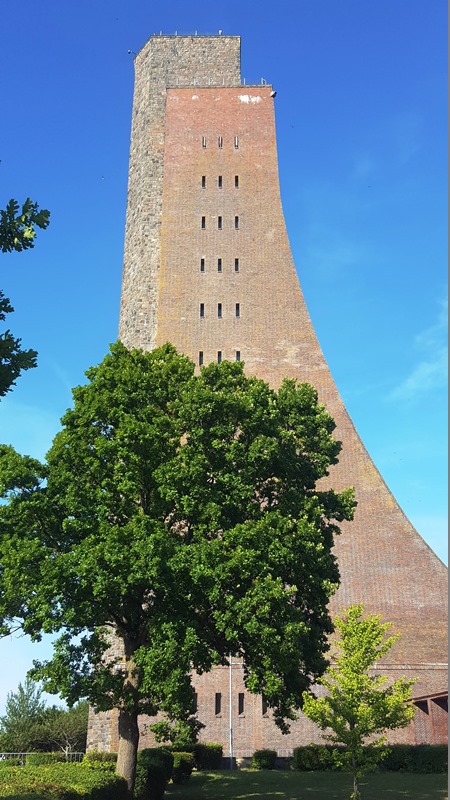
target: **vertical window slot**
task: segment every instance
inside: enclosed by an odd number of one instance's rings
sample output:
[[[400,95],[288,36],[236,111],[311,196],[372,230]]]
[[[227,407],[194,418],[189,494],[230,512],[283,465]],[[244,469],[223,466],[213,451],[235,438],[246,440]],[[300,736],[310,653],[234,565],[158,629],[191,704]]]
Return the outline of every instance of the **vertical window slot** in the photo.
[[[241,354],[239,350],[237,350],[236,353],[236,361],[240,361],[241,359]]]
[[[220,136],[218,138],[218,145],[219,149],[221,149],[223,145],[223,138],[224,137]]]
[[[202,216],[201,219],[201,228],[204,229],[206,228],[206,216]]]
[[[218,318],[222,318],[222,303],[218,303],[217,309],[218,317]]]
[[[218,188],[222,188],[223,184],[223,180],[221,175],[219,175],[218,178]]]
[[[222,695],[220,692],[216,692],[218,693],[215,693],[215,715],[219,715],[221,712],[221,705]]]
[[[235,229],[239,229],[239,216],[236,215],[234,219],[234,225]]]
[[[218,272],[222,272],[222,258],[218,258],[217,267]]]
[[[235,175],[235,188],[238,188],[239,186],[239,176],[237,175]]]
[[[238,714],[243,716],[244,712],[244,693],[239,693],[238,696]]]
[[[234,145],[235,149],[238,149],[239,147],[239,140],[238,136],[235,136],[234,139]]]
[[[222,359],[222,351],[218,351],[217,358],[217,362],[220,363],[221,363]]]
[[[202,318],[205,316],[205,308],[204,303],[200,303],[199,311],[201,319]]]
[[[218,219],[218,229],[221,230],[222,228],[222,216],[219,216]]]
[[[235,315],[236,317],[240,317],[240,303],[236,303],[235,308]]]
[[[206,176],[202,176],[201,180],[201,184],[202,188],[206,188]]]
[[[203,272],[205,271],[205,258],[201,258],[200,261],[200,271]]]
[[[203,351],[199,351],[198,362],[199,366],[202,366],[204,362],[204,358]]]
[[[202,147],[205,148],[206,148],[206,137],[204,136],[202,136]]]
[[[235,258],[234,265],[234,270],[235,272],[239,272],[239,258]]]

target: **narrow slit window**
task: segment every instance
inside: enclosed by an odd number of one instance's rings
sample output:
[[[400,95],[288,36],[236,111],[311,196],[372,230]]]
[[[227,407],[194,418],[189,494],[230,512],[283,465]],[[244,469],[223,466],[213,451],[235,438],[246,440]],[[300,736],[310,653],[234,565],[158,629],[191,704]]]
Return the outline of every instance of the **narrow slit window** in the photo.
[[[236,317],[240,317],[240,303],[236,303],[235,308],[235,315]]]
[[[220,363],[221,363],[222,359],[222,351],[218,351],[217,358],[217,362]]]
[[[268,710],[268,704],[264,697],[263,699],[262,697],[262,714],[263,716],[267,716]]]
[[[202,366],[204,362],[204,356],[203,351],[199,351],[198,362],[199,366]]]
[[[239,176],[237,175],[235,175],[235,188],[238,188],[239,186]]]
[[[201,184],[202,188],[206,188],[206,176],[202,176],[201,180]]]
[[[241,354],[239,350],[237,350],[236,353],[236,361],[240,361],[241,359]]]
[[[205,308],[204,303],[200,303],[199,311],[201,319],[202,318],[205,316]]]
[[[218,272],[222,272],[222,258],[218,258],[217,267]]]
[[[244,712],[244,693],[239,693],[238,696],[238,714],[243,716]]]
[[[235,149],[238,149],[239,147],[239,140],[238,136],[235,136],[234,139],[234,145]]]
[[[218,303],[217,309],[218,317],[218,318],[222,318],[222,303]]]
[[[215,715],[220,715],[221,711],[221,707],[222,695],[220,692],[216,692],[218,693],[215,693]]]
[[[236,215],[234,219],[234,225],[235,229],[239,229],[239,216]]]
[[[221,175],[219,175],[218,178],[218,188],[222,188],[223,186],[223,179]]]
[[[239,272],[239,258],[235,258],[234,265],[234,270],[235,272]]]
[[[206,148],[206,137],[204,136],[202,136],[202,147],[205,148]]]
[[[205,272],[205,258],[201,258],[200,261],[200,270],[201,272]]]
[[[218,229],[221,230],[222,228],[222,216],[219,216],[218,219]]]
[[[206,216],[202,216],[201,219],[201,228],[204,229],[206,228]]]
[[[224,137],[220,136],[218,138],[218,145],[219,149],[221,149],[223,145],[223,138]]]

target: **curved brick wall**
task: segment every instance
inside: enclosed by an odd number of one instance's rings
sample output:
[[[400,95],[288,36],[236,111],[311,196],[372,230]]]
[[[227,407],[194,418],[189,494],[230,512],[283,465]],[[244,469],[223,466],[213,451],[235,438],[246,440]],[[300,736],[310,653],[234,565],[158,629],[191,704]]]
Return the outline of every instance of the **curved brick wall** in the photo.
[[[331,605],[334,612],[354,602],[364,602],[367,609],[391,621],[402,636],[385,663],[377,666],[392,676],[419,676],[414,693],[419,698],[446,691],[447,570],[402,512],[367,453],[345,409],[324,358],[307,311],[291,255],[279,193],[273,97],[270,86],[239,86],[239,40],[234,37],[157,37],[150,40],[138,56],[130,164],[130,180],[120,332],[125,344],[149,349],[168,340],[196,362],[235,358],[238,352],[248,372],[263,378],[276,388],[285,376],[312,383],[337,422],[337,437],[344,443],[339,464],[331,471],[330,482],[337,488],[354,485],[358,504],[354,522],[343,526],[336,545],[342,583]],[[271,747],[286,755],[294,745],[319,739],[313,725],[301,715],[287,738],[278,732],[269,716],[262,713],[261,700],[245,693],[240,665],[233,668],[235,754],[245,756],[262,747]],[[208,725],[202,738],[228,743],[228,668],[218,668],[208,675],[195,678],[199,716]],[[417,724],[390,737],[396,741],[442,740],[444,728],[441,704],[418,705]],[[115,723],[92,720],[90,743],[114,748]],[[238,693],[244,693],[244,713],[238,715]],[[216,715],[215,694],[221,692],[222,710]],[[224,86],[220,71],[226,64],[229,73]],[[143,728],[142,745],[152,743]]]

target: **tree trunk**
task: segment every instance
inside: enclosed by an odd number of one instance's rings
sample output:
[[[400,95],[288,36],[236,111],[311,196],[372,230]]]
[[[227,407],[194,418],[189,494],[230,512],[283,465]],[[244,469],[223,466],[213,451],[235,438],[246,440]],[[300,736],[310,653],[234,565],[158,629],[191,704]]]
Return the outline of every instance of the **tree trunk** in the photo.
[[[360,800],[360,796],[359,789],[357,773],[357,765],[354,753],[352,753],[351,759],[352,763],[353,781],[353,791],[351,795],[351,800]],[[352,729],[353,727],[351,723],[350,728]]]
[[[137,713],[131,713],[122,709],[119,713],[119,733],[118,754],[116,770],[117,774],[126,779],[128,787],[128,799],[132,800],[133,796],[135,779],[137,754],[139,738],[138,717]]]
[[[360,795],[358,781],[357,776],[355,773],[353,776],[353,792],[351,796],[353,800],[360,800]]]

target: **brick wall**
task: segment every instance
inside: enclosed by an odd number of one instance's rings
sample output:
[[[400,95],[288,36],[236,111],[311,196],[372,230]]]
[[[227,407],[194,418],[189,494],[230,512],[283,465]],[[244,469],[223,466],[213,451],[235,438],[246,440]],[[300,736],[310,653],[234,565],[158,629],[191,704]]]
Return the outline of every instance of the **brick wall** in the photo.
[[[330,471],[329,483],[338,489],[354,485],[358,504],[354,521],[344,525],[335,545],[342,581],[331,607],[334,614],[355,601],[392,622],[402,637],[379,668],[392,677],[418,677],[415,696],[434,694],[446,689],[447,570],[404,515],[366,451],[346,411],[325,360],[306,309],[289,246],[279,191],[273,99],[270,86],[239,86],[239,39],[221,37],[152,38],[137,57],[120,335],[127,345],[149,349],[168,340],[197,363],[202,352],[204,364],[221,357],[233,360],[238,352],[249,373],[263,378],[276,388],[286,376],[313,383],[337,423],[336,436],[344,443],[339,464]],[[273,747],[281,755],[297,744],[317,740],[317,732],[301,714],[287,738],[278,733],[269,715],[262,715],[261,699],[249,696],[242,684],[242,671],[237,664],[233,672],[235,755],[246,756],[261,747]],[[208,725],[203,738],[228,743],[229,713],[215,714],[215,695],[218,691],[229,708],[228,669],[218,668],[208,675],[195,677],[199,718]],[[420,708],[414,726],[391,735],[392,741],[415,741],[421,734]],[[240,691],[245,693],[245,714],[239,715],[235,707]],[[143,726],[142,745],[152,742]],[[443,725],[438,721],[435,728],[442,737]]]
[[[127,207],[119,336],[128,347],[152,348],[155,344],[158,310],[157,293],[160,253],[160,240],[164,145],[164,128],[167,86],[182,84],[227,85],[240,83],[240,37],[158,37],[150,39],[135,57],[135,83],[132,116]]]
[[[322,353],[306,308],[290,252],[279,193],[273,99],[270,86],[211,89],[171,89],[167,92],[165,138],[160,277],[158,291],[157,345],[169,340],[197,362],[201,351],[206,364],[218,355],[233,360],[238,350],[248,372],[264,378],[277,387],[285,376],[311,381],[337,422],[337,436],[344,443],[339,465],[331,470],[330,483],[337,488],[354,485],[358,502],[355,522],[345,525],[336,545],[343,582],[332,604],[335,610],[359,600],[397,625],[404,635],[389,657],[393,670],[404,667],[417,672],[426,666],[430,687],[443,680],[437,665],[445,662],[444,629],[446,569],[407,520],[368,455],[344,407]],[[239,272],[234,271],[235,258],[239,258]],[[418,694],[425,694],[425,686],[418,686]],[[238,230],[233,222],[239,217]]]

